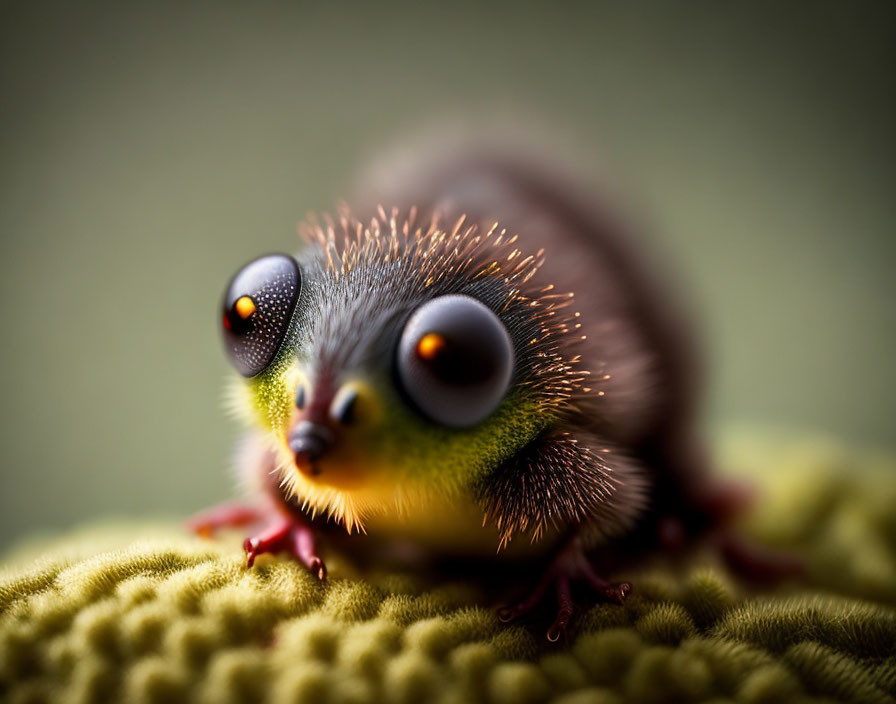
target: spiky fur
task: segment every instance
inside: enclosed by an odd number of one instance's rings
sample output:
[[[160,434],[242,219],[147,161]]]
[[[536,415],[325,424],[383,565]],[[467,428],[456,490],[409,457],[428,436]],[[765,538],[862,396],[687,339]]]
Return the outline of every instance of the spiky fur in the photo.
[[[579,415],[579,405],[600,392],[587,385],[588,373],[580,369],[577,346],[586,338],[578,314],[572,309],[573,295],[532,281],[544,261],[544,252],[524,253],[517,245],[517,237],[495,223],[485,228],[459,218],[446,228],[436,217],[418,223],[416,212],[379,209],[375,217],[363,223],[344,209],[336,219],[325,215],[299,226],[307,246],[300,259],[306,281],[289,341],[271,370],[249,384],[250,403],[257,407],[275,453],[284,494],[311,515],[326,514],[350,530],[364,530],[367,517],[375,513],[409,513],[409,508],[475,498],[498,530],[501,548],[517,533],[530,532],[534,541],[565,524],[596,524],[596,534],[619,532],[643,507],[642,483],[622,457],[613,462],[567,435],[530,466],[522,467],[518,455],[545,433]],[[316,481],[295,470],[286,440],[285,390],[294,388],[295,359],[300,359],[307,374],[317,376],[364,368],[373,357],[376,366],[385,367],[391,351],[380,341],[384,330],[397,327],[405,316],[424,301],[448,293],[463,293],[481,300],[500,317],[515,344],[516,368],[506,400],[482,428],[464,433],[428,426],[401,447],[402,461],[390,463],[389,472],[361,487],[346,489]],[[427,425],[409,415],[385,429],[390,437],[377,439],[396,457],[403,426]],[[446,447],[435,466],[426,445]]]
[[[328,216],[300,225],[299,232],[308,243],[319,248],[313,255],[326,261],[326,275],[335,283],[355,273],[361,273],[352,284],[357,291],[374,295],[379,308],[387,306],[388,282],[371,280],[366,274],[378,277],[386,267],[391,278],[400,284],[391,293],[394,299],[409,301],[477,288],[506,323],[519,348],[522,342],[530,348],[525,358],[534,362],[519,369],[515,387],[530,387],[541,411],[558,412],[583,395],[583,382],[587,375],[578,368],[579,356],[570,352],[580,335],[577,315],[564,312],[574,302],[572,292],[555,292],[553,285],[538,287],[527,285],[544,262],[544,249],[527,254],[516,246],[517,237],[495,223],[483,232],[477,224],[467,224],[463,215],[447,228],[434,218],[423,224],[418,224],[416,210],[412,208],[403,219],[397,207],[388,213],[380,206],[377,216],[366,223],[354,218],[345,208],[336,223]],[[517,339],[524,325],[538,333],[523,341]],[[481,281],[501,284],[486,290],[476,285]],[[520,320],[520,311],[525,311],[525,320]]]
[[[644,508],[648,486],[646,478],[627,454],[584,432],[577,436],[565,431],[552,431],[537,439],[514,457],[497,468],[477,488],[484,514],[484,521],[493,521],[500,535],[500,546],[505,547],[516,534],[529,533],[533,542],[537,541],[549,530],[562,531],[571,526],[584,528],[589,543],[617,535],[632,527]]]

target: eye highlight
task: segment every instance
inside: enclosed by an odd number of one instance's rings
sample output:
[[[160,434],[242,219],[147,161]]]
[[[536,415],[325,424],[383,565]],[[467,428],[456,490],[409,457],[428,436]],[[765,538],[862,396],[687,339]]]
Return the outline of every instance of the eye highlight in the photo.
[[[225,346],[230,362],[243,376],[252,377],[262,372],[276,356],[284,340],[301,288],[301,275],[298,265],[293,258],[282,254],[274,254],[261,257],[249,263],[234,276],[226,289],[222,306],[222,322]]]
[[[456,428],[469,427],[483,421],[497,408],[509,387],[514,365],[514,353],[512,339],[498,316],[481,302],[469,296],[452,294],[433,299],[416,310],[405,325],[398,347],[396,365],[398,381],[404,393],[416,408],[428,418],[443,425]]]
[[[256,309],[256,305],[250,296],[241,296],[235,303],[234,308],[237,314],[244,320],[254,313]]]
[[[438,333],[427,333],[418,341],[415,350],[418,357],[425,361],[434,361],[446,348],[448,343],[444,336]]]

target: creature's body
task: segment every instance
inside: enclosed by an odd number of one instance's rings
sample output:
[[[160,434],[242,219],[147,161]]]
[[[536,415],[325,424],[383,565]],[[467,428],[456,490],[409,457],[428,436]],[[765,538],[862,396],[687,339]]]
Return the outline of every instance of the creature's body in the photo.
[[[498,151],[477,148],[470,153],[434,153],[384,171],[364,187],[356,214],[303,227],[308,245],[295,260],[276,254],[250,264],[235,277],[225,297],[224,318],[229,356],[244,377],[236,402],[259,430],[241,454],[245,475],[276,521],[245,545],[251,562],[258,553],[289,549],[323,577],[310,520],[328,518],[361,540],[412,542],[428,550],[501,557],[550,552],[558,556],[532,599],[503,614],[509,619],[531,609],[549,582],[556,581],[560,612],[548,635],[555,639],[571,615],[569,579],[580,576],[609,598],[623,601],[630,585],[604,582],[585,559],[585,551],[626,541],[646,546],[661,536],[671,542],[704,532],[724,519],[725,495],[712,491],[694,429],[697,371],[690,337],[668,296],[644,269],[640,251],[578,185],[538,164]],[[198,529],[259,518],[259,512],[226,509],[198,517]]]

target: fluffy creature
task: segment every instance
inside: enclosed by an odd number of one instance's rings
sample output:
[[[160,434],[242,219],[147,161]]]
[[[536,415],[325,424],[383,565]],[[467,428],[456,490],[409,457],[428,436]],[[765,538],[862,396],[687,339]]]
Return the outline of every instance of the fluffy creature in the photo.
[[[606,581],[588,558],[593,551],[643,550],[658,542],[668,546],[711,533],[730,561],[754,573],[787,571],[793,564],[751,550],[723,527],[739,494],[714,482],[706,471],[694,421],[699,376],[691,336],[670,295],[647,270],[644,253],[580,184],[540,162],[479,145],[468,150],[438,149],[381,167],[362,189],[356,216],[346,210],[299,226],[306,245],[297,256],[271,254],[249,263],[232,279],[224,297],[222,322],[228,357],[243,377],[234,388],[234,405],[256,429],[241,453],[241,467],[258,502],[252,507],[228,505],[199,514],[190,525],[205,534],[223,525],[265,523],[245,544],[250,567],[258,554],[289,550],[322,579],[327,575],[315,539],[327,524],[336,524],[356,542],[411,544],[426,551],[495,558],[549,556],[548,567],[528,600],[500,612],[507,621],[531,611],[554,584],[559,607],[547,638],[557,640],[573,614],[570,581],[583,579],[602,597],[622,603],[632,585]]]

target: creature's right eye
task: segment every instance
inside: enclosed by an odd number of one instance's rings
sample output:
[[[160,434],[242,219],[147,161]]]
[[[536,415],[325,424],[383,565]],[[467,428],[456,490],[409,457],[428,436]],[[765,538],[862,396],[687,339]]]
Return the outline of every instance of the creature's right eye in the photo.
[[[465,295],[449,294],[431,299],[415,310],[406,323],[398,345],[396,369],[401,388],[412,403],[422,414],[437,423],[454,428],[468,428],[486,419],[500,404],[509,387],[515,363],[513,342],[504,324],[494,312],[477,299]]]
[[[272,254],[255,259],[240,270],[231,280],[224,295],[222,323],[226,350],[231,363],[244,376],[251,377],[261,373],[275,358],[284,340],[301,288],[301,274],[297,263],[292,257],[282,254]]]

